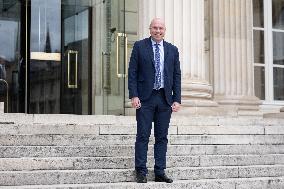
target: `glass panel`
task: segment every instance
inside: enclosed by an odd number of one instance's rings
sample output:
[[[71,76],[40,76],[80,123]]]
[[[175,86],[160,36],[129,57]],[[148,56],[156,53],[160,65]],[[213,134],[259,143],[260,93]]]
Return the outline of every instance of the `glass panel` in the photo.
[[[124,114],[125,92],[125,58],[126,46],[125,29],[125,0],[107,0],[103,1],[97,1],[93,8],[93,14],[97,22],[93,27],[93,32],[95,33],[94,38],[95,43],[93,44],[94,48],[94,70],[96,70],[95,76],[96,80],[95,99],[95,114],[105,114],[122,115]]]
[[[265,100],[265,68],[260,66],[255,66],[254,71],[254,82],[255,94],[259,99],[264,100]]]
[[[31,51],[30,72],[30,102],[29,113],[60,113],[60,86],[61,66],[60,62],[61,42],[61,4],[60,0],[51,0],[47,1],[37,0],[31,0],[31,22],[30,47]]]
[[[106,114],[121,115],[125,114],[125,104],[129,100],[127,96],[128,92],[126,84],[127,77],[126,72],[128,65],[129,57],[131,53],[134,42],[138,39],[138,27],[137,23],[138,17],[138,0],[107,0],[103,1],[97,0],[93,5],[93,18],[95,19],[94,24],[92,27],[93,41],[92,45],[94,48],[92,52],[93,56],[93,65],[94,87],[95,100],[93,104],[93,107],[95,114]]]
[[[5,112],[7,112],[7,105],[6,86],[3,80],[4,80],[8,83],[9,87],[8,112],[24,112],[24,84],[25,80],[23,79],[25,71],[23,68],[21,52],[21,36],[20,32],[21,28],[21,5],[19,1],[13,0],[2,0],[0,3],[0,79],[4,79],[0,82],[0,102],[4,102]]]
[[[272,3],[272,18],[273,28],[276,29],[283,29],[284,31],[284,0],[273,0]]]
[[[277,32],[273,32],[273,64],[284,65],[284,33]]]
[[[284,68],[275,68],[273,69],[274,85],[274,100],[284,100]]]
[[[259,27],[263,28],[264,26],[264,22],[263,5],[263,0],[253,0],[253,26],[255,27]]]
[[[32,52],[61,52],[61,22],[59,18],[61,17],[61,5],[60,0],[51,0],[47,1],[37,0],[31,0],[31,35],[30,48]]]
[[[254,36],[253,34],[254,46],[254,62],[256,63],[260,63],[264,64],[265,57],[264,52],[264,31],[258,30],[254,30],[253,32]]]
[[[107,15],[111,19],[105,23],[111,28],[116,29],[110,31],[107,33],[106,44],[107,49],[111,51],[109,58],[106,59],[106,66],[107,80],[108,87],[105,91],[107,95],[104,102],[105,102],[104,106],[107,114],[118,115],[124,115],[124,100],[125,92],[124,94],[125,88],[125,48],[126,46],[124,33],[125,35],[125,4],[124,0],[120,0],[116,1],[112,0],[106,0],[106,7]],[[110,42],[109,38],[114,40]]]
[[[89,26],[91,22],[90,20],[89,13],[88,0],[78,0],[74,1],[66,0],[62,0],[62,41],[62,47],[64,52],[63,56],[62,65],[61,90],[61,113],[85,114],[89,114],[89,94],[90,80],[89,76],[90,66],[90,41]]]

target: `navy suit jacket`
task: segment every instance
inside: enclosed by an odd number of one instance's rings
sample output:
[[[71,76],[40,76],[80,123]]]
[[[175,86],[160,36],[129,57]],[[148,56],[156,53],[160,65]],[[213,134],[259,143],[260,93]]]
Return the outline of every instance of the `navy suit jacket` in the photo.
[[[142,101],[147,100],[151,95],[154,87],[155,73],[155,66],[154,55],[151,40],[151,38],[146,38],[136,42],[135,41],[131,56],[128,70],[129,76],[128,80],[129,98],[138,97]],[[164,40],[164,89],[167,103],[171,106],[173,102],[181,103],[181,74],[179,56],[178,48]]]

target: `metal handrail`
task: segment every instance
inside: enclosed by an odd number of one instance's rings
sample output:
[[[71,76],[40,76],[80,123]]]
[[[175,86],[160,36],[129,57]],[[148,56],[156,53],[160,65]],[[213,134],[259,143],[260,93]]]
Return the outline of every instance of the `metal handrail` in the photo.
[[[3,79],[0,79],[0,82],[4,82],[2,83],[6,84],[6,111],[8,114],[8,109],[9,105],[8,107],[9,92],[9,86],[7,81]]]

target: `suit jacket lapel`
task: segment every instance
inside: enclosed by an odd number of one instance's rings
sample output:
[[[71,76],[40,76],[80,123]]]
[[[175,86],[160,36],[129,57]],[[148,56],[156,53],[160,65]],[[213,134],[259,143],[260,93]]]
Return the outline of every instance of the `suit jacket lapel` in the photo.
[[[147,38],[149,39],[146,41],[147,52],[149,55],[153,66],[155,66],[154,56],[151,40],[151,38]]]
[[[167,59],[169,52],[169,48],[167,42],[164,41],[164,69],[167,69],[167,65],[168,67],[167,63]]]

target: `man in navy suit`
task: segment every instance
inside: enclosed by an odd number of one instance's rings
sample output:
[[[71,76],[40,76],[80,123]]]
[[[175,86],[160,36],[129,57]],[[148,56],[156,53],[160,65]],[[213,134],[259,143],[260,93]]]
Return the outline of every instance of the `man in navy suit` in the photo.
[[[151,37],[135,42],[132,52],[129,65],[129,76],[128,80],[129,98],[131,99],[132,107],[136,109],[137,131],[135,147],[135,159],[136,181],[139,183],[146,183],[148,170],[146,166],[149,138],[151,134],[152,122],[154,122],[154,134],[155,138],[154,151],[155,164],[154,168],[155,178],[155,182],[165,182],[170,183],[174,181],[165,175],[166,163],[166,156],[168,139],[167,138],[169,125],[172,112],[176,112],[179,110],[181,102],[181,76],[179,54],[177,47],[163,40],[166,30],[164,21],[158,17],[152,20],[149,28]]]

